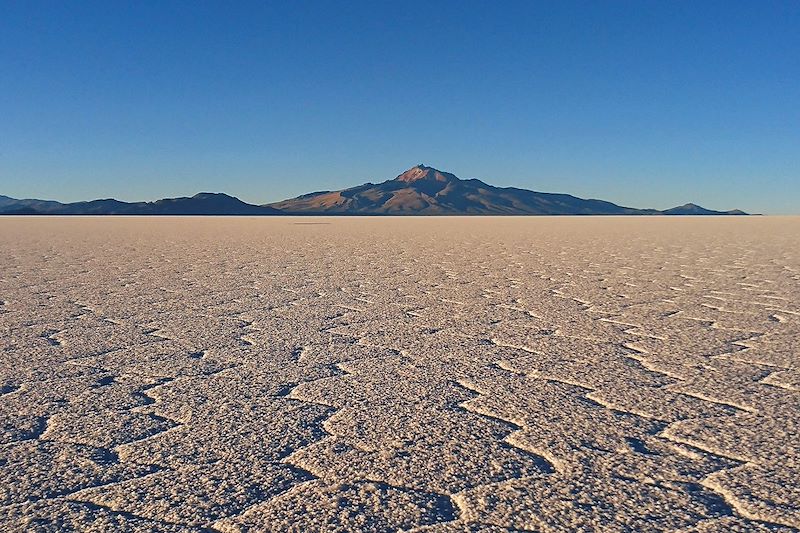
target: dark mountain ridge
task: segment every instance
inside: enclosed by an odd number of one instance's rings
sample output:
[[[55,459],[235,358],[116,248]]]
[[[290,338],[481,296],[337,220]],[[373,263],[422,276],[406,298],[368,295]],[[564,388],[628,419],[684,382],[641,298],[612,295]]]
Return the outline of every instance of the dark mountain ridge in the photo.
[[[102,199],[71,203],[62,203],[51,201],[29,200],[15,200],[5,196],[0,196],[0,214],[78,215],[273,215],[281,213],[268,207],[249,204],[227,194],[202,192],[190,197],[160,199],[152,202],[124,202],[113,199]]]

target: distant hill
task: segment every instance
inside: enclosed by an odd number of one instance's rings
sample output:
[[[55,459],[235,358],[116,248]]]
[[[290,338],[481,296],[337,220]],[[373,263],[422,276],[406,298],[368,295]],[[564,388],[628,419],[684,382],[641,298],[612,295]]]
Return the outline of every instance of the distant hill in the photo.
[[[65,205],[56,201],[32,199],[16,199],[6,196],[0,195],[0,213],[5,213],[9,211],[19,211],[30,210],[33,212],[43,212]]]
[[[376,215],[610,215],[689,214],[679,211],[687,206],[662,212],[654,209],[640,209],[620,206],[607,201],[580,198],[567,194],[545,193],[510,187],[506,188],[495,187],[476,179],[462,180],[452,174],[423,165],[417,165],[393,179],[377,184],[370,183],[338,191],[325,191],[308,194],[267,205],[285,213],[315,215],[347,215],[351,214]],[[698,208],[704,211],[690,214],[745,214],[741,212],[718,212]]]
[[[124,202],[113,199],[101,199],[83,202],[67,203],[36,200],[18,200],[0,195],[0,214],[78,215],[252,215],[275,215],[281,213],[273,208],[245,203],[237,198],[221,193],[199,193],[191,197],[161,199],[153,202]]]
[[[20,200],[0,195],[0,214],[35,215],[248,215],[252,216],[285,214],[290,215],[662,215],[746,215],[741,211],[712,211],[691,203],[663,211],[625,207],[603,200],[579,198],[568,194],[545,193],[510,187],[496,187],[475,179],[462,180],[452,174],[423,165],[417,165],[394,178],[377,184],[369,183],[343,190],[315,192],[279,202],[260,206],[246,203],[234,197],[220,193],[200,193],[190,197],[161,199],[153,202],[124,202],[113,199],[101,199],[83,202],[67,203],[46,200],[26,199]]]
[[[726,211],[716,211],[707,209],[692,203],[687,203],[687,204],[662,211],[663,214],[670,215],[746,215],[747,213],[737,209]]]

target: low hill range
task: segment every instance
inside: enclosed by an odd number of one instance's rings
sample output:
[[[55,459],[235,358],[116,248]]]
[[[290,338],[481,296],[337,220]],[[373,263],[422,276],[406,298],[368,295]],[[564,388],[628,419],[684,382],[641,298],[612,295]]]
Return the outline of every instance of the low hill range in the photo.
[[[71,203],[64,203],[31,199],[19,200],[0,195],[0,214],[78,215],[275,215],[281,213],[275,209],[246,203],[232,196],[220,193],[200,193],[190,197],[162,199],[152,202],[125,202],[113,199],[102,199]]]
[[[190,197],[163,199],[151,202],[125,202],[112,199],[103,199],[71,203],[33,199],[16,199],[0,195],[0,215],[231,215],[250,216],[273,215],[747,215],[741,210],[721,211],[710,210],[691,203],[662,211],[624,207],[607,201],[579,198],[568,194],[546,193],[511,187],[496,187],[475,179],[461,180],[453,174],[418,164],[395,178],[377,184],[369,183],[342,190],[314,192],[278,202],[262,205],[249,204],[223,193],[200,193]]]

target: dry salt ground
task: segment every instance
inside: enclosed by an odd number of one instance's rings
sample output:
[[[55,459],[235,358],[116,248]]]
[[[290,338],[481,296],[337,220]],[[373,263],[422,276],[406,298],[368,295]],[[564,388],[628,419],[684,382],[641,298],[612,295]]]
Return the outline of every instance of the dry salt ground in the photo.
[[[796,531],[800,515],[800,218],[759,217],[487,218],[68,218],[7,217],[0,219],[0,525],[2,531],[696,531]]]

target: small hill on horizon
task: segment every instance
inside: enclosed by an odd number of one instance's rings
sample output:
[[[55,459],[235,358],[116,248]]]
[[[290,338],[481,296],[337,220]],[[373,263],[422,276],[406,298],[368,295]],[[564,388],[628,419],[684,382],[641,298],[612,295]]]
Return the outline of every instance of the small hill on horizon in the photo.
[[[692,203],[688,203],[686,204],[662,211],[663,214],[670,215],[718,215],[722,214],[727,215],[746,215],[747,213],[738,209],[721,212],[707,209]]]
[[[290,199],[263,205],[252,205],[228,194],[203,192],[190,197],[169,198],[148,202],[125,202],[114,199],[101,199],[70,203],[33,199],[17,199],[0,195],[0,215],[232,215],[251,216],[276,215],[747,215],[741,210],[715,211],[690,203],[663,211],[620,206],[609,201],[581,198],[568,194],[539,192],[512,187],[496,187],[477,179],[461,179],[453,174],[420,164],[409,169],[394,178],[376,184],[369,183],[341,190],[313,192]]]

